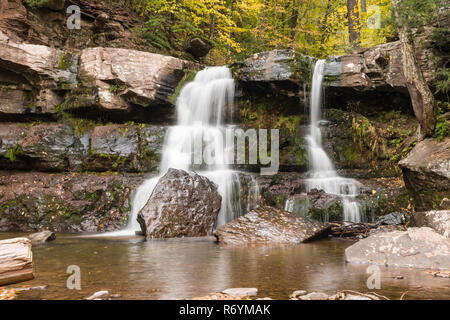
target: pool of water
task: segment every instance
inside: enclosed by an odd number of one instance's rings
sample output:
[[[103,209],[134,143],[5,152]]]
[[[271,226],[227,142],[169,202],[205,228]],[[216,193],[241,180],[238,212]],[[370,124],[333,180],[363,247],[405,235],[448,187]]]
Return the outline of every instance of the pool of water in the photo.
[[[270,297],[274,299],[286,299],[294,290],[321,291],[332,294],[339,290],[355,290],[363,293],[373,291],[396,300],[407,290],[406,299],[450,299],[450,279],[433,277],[424,270],[401,268],[381,267],[381,290],[369,290],[366,285],[367,278],[371,275],[366,274],[367,265],[352,265],[345,262],[344,251],[353,241],[334,239],[326,239],[306,244],[279,246],[226,247],[219,245],[209,238],[143,241],[141,237],[117,238],[84,238],[72,235],[58,234],[55,241],[42,245],[33,245],[36,279],[8,287],[25,287],[47,285],[48,289],[28,291],[20,294],[17,299],[83,299],[100,290],[107,290],[113,294],[120,294],[120,299],[187,299],[217,292],[233,287],[258,287],[260,297]],[[66,272],[69,265],[78,265],[81,270],[81,290],[69,290],[65,284],[69,276]],[[15,237],[22,234],[0,234],[0,239]],[[394,279],[400,275],[404,279]]]

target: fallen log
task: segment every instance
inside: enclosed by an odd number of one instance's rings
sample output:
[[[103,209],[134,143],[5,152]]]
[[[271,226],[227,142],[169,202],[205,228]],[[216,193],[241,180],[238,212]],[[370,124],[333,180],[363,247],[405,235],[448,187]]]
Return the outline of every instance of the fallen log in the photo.
[[[0,241],[0,285],[6,285],[34,279],[34,275],[31,246],[31,241],[26,238],[14,238]]]

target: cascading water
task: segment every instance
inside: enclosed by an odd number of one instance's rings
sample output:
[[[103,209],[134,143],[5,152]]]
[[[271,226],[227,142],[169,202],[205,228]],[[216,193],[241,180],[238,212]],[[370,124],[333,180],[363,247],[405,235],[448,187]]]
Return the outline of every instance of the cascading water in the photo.
[[[310,102],[310,132],[307,137],[310,167],[310,177],[306,182],[306,188],[308,192],[314,189],[324,190],[326,193],[340,196],[342,199],[344,217],[344,221],[361,222],[360,207],[355,198],[359,193],[359,184],[356,180],[340,177],[337,173],[331,160],[327,155],[322,146],[322,136],[320,126],[324,121],[321,117],[322,96],[325,60],[318,60],[315,65],[312,82]],[[288,211],[294,211],[294,200],[291,199],[286,202],[285,209]]]
[[[163,150],[159,176],[147,180],[137,189],[133,198],[131,220],[126,230],[115,233],[117,235],[133,234],[140,229],[139,225],[136,219],[139,212],[147,202],[160,177],[166,173],[169,168],[185,170],[197,169],[198,173],[207,177],[218,185],[218,191],[222,197],[222,206],[216,223],[217,227],[235,219],[242,214],[239,196],[240,183],[238,173],[229,169],[226,160],[233,156],[233,150],[227,150],[224,146],[223,138],[227,131],[223,121],[223,116],[227,109],[231,110],[234,98],[234,82],[230,70],[226,67],[211,67],[198,72],[194,80],[183,87],[177,100],[177,125],[169,128],[165,138],[165,144]],[[193,165],[194,150],[193,145],[197,142],[206,143],[213,149],[208,152],[209,157],[208,164]],[[253,186],[249,192],[259,192],[259,187]],[[252,197],[257,199],[257,194]]]

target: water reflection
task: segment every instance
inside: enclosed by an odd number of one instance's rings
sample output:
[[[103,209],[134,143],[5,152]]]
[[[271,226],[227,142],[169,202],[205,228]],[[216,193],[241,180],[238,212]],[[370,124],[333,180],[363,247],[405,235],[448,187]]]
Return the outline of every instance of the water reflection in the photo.
[[[330,293],[344,289],[366,292],[370,291],[366,286],[367,274],[365,265],[347,265],[344,260],[344,249],[353,242],[341,240],[328,239],[307,244],[285,246],[223,247],[207,239],[161,240],[142,242],[140,238],[118,239],[84,239],[66,235],[58,235],[55,242],[33,247],[36,270],[36,279],[15,286],[29,286],[48,285],[47,290],[26,292],[20,295],[20,299],[82,299],[99,290],[108,290],[112,293],[119,293],[122,299],[182,299],[205,295],[231,287],[258,287],[260,297],[268,296],[277,299],[286,299],[292,291],[300,289]],[[382,277],[381,283],[382,289],[375,292],[393,298],[399,298],[404,291],[410,291],[405,298],[433,298],[450,299],[450,280],[430,276],[423,270],[381,267]],[[69,265],[80,265],[82,290],[70,290],[66,288],[66,270]],[[9,238],[17,235],[0,234],[0,238]],[[394,279],[398,275],[404,276],[402,280]]]

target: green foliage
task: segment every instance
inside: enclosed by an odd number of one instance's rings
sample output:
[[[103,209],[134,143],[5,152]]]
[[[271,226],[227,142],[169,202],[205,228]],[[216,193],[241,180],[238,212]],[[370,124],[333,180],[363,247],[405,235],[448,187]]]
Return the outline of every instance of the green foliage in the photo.
[[[17,159],[17,157],[23,155],[23,151],[21,147],[17,145],[16,146],[9,148],[5,156],[5,158],[9,159],[10,162],[15,162]]]
[[[63,53],[60,55],[59,62],[57,68],[61,70],[65,70],[69,69],[72,64],[72,55],[68,53]]]
[[[438,112],[437,121],[435,129],[435,137],[436,137],[438,141],[442,141],[445,137],[450,136],[450,126],[449,121],[446,114],[450,109],[450,104],[447,102],[438,101]]]
[[[110,92],[116,94],[126,89],[127,87],[123,85],[119,85],[113,84],[114,85],[110,85],[108,89]]]
[[[32,8],[41,7],[45,4],[49,2],[49,0],[27,0],[25,1],[28,6]]]

